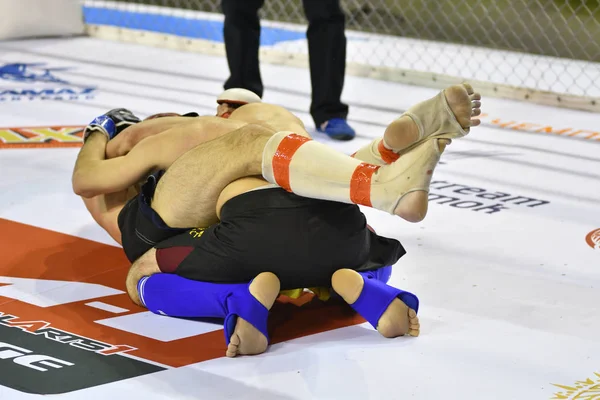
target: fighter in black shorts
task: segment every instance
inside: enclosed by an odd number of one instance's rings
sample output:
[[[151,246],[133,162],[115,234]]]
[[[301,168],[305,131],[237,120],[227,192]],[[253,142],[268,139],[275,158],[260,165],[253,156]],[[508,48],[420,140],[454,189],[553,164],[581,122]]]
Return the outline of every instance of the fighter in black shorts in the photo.
[[[266,327],[268,311],[279,290],[332,286],[332,277],[343,268],[337,287],[333,279],[333,288],[345,298],[353,295],[350,282],[357,277],[362,286],[349,304],[385,336],[418,335],[418,299],[413,294],[385,285],[391,274],[391,268],[406,252],[397,240],[379,236],[369,229],[364,215],[356,205],[300,197],[278,187],[264,186],[237,195],[225,202],[220,211],[220,222],[207,228],[176,230],[168,227],[151,207],[152,189],[160,178],[160,174],[149,179],[137,200],[123,209],[119,218],[125,252],[134,261],[127,282],[128,293],[135,302],[158,314],[179,317],[219,317],[225,319],[225,336],[228,347],[227,355],[260,353],[266,349],[268,338]],[[386,330],[383,315],[395,300],[393,313],[413,314],[403,327],[396,323]],[[252,280],[275,278],[279,283],[270,294],[252,292]],[[238,316],[249,325],[236,326]],[[350,270],[355,276],[346,276]]]
[[[352,218],[342,219],[348,203],[378,208],[413,222],[421,221],[426,213],[429,180],[449,139],[462,137],[479,122],[479,95],[467,84],[452,86],[431,99],[420,103],[388,126],[384,136],[358,151],[352,159],[310,139],[301,121],[282,107],[264,104],[250,104],[236,109],[228,120],[202,120],[199,127],[186,125],[141,141],[124,159],[104,160],[104,145],[115,135],[103,131],[103,136],[92,136],[93,143],[82,148],[73,178],[75,191],[82,196],[94,196],[114,190],[123,190],[138,181],[141,174],[157,168],[169,168],[158,184],[154,178],[147,183],[136,203],[133,199],[118,218],[123,244],[131,260],[143,253],[134,263],[127,280],[128,291],[133,300],[158,313],[183,316],[211,316],[226,316],[226,337],[239,353],[251,354],[252,349],[265,350],[258,345],[247,351],[242,348],[244,343],[261,344],[251,340],[238,345],[243,330],[238,317],[266,341],[266,314],[280,289],[280,280],[271,272],[261,272],[250,284],[218,283],[218,273],[223,270],[231,280],[233,272],[248,280],[257,271],[275,270],[286,279],[294,280],[298,271],[318,266],[300,282],[310,284],[328,276],[335,291],[386,335],[395,331],[382,328],[390,311],[401,318],[395,332],[410,333],[419,303],[415,296],[384,285],[380,286],[355,270],[365,270],[364,264],[373,259],[395,259],[388,253],[376,253],[363,219],[362,234]],[[333,219],[320,212],[322,201],[315,200],[316,218],[311,212],[289,220],[285,228],[294,234],[278,241],[278,216],[267,208],[261,218],[268,222],[261,231],[259,220],[248,222],[250,216],[228,209],[226,200],[222,220],[198,246],[188,243],[174,242],[175,250],[165,252],[174,273],[162,273],[155,246],[181,231],[168,228],[207,227],[218,221],[219,205],[215,214],[215,200],[239,179],[259,174],[289,192],[337,201]],[[198,252],[209,256],[213,263],[201,263],[202,273],[214,282],[190,280],[176,274],[187,270],[186,261]],[[250,191],[247,187],[226,199],[230,201]],[[190,142],[206,141],[204,145],[191,148]],[[331,223],[339,223],[347,230],[337,231]],[[274,210],[289,203],[274,201]],[[295,200],[289,214],[297,213]],[[217,308],[196,309],[211,304]],[[242,244],[239,250],[233,238]],[[236,228],[244,234],[235,235]]]
[[[223,223],[208,229],[213,240],[202,240],[192,255],[193,245],[173,246],[173,250],[160,250],[172,268],[182,262],[181,271],[186,271],[185,265],[206,253],[229,275],[206,278],[218,281],[244,281],[240,284],[224,284],[190,280],[176,274],[160,274],[154,247],[164,240],[179,234],[199,236],[204,230],[172,229],[155,210],[155,191],[163,175],[162,171],[150,176],[137,195],[131,190],[113,194],[108,190],[121,190],[112,177],[114,173],[136,175],[125,168],[109,167],[105,176],[98,168],[99,164],[114,165],[111,160],[103,161],[104,152],[108,153],[110,142],[101,136],[112,138],[127,127],[134,127],[140,121],[125,110],[119,109],[110,112],[96,120],[86,130],[86,138],[91,127],[103,134],[91,136],[92,145],[87,141],[79,155],[74,174],[74,191],[82,196],[95,220],[123,246],[128,257],[134,263],[127,280],[128,291],[135,303],[144,304],[156,313],[178,316],[226,317],[225,332],[229,346],[228,355],[260,353],[266,349],[267,337],[265,329],[268,310],[279,293],[280,281],[274,273],[260,271],[273,270],[282,276],[285,287],[300,288],[311,283],[331,287],[372,323],[385,336],[397,336],[405,333],[418,334],[416,298],[395,289],[393,293],[387,293],[384,289],[393,289],[384,285],[375,292],[383,294],[385,304],[365,305],[365,298],[376,299],[378,295],[356,296],[353,300],[351,294],[367,293],[372,285],[366,283],[374,278],[387,281],[391,268],[374,269],[395,262],[404,252],[398,242],[385,246],[387,254],[376,251],[379,240],[367,230],[365,221],[357,206],[302,198],[279,189],[262,189],[264,193],[278,193],[282,200],[274,200],[276,213],[258,206],[257,211],[264,221],[256,219],[246,224],[247,215],[237,215],[238,207],[226,208]],[[164,138],[164,147],[145,144],[154,137],[137,128],[139,145],[129,140],[121,141],[125,146],[113,146],[112,153],[132,155],[127,149],[133,144],[137,155],[127,165],[142,173],[140,156],[148,160],[144,164],[151,165],[160,159],[167,145],[177,146],[178,140],[200,142],[208,138],[200,131],[179,130],[180,134],[155,133]],[[332,276],[332,272],[347,266],[368,271],[362,276],[353,270],[354,276],[345,276],[340,270]],[[304,209],[300,218],[287,217],[286,225],[276,216],[296,212],[295,208]],[[179,168],[178,172],[171,175],[171,188],[181,174],[189,174],[187,168]],[[384,314],[393,309],[396,302],[405,309],[396,310],[389,319]],[[241,270],[231,269],[234,255],[240,262]],[[227,205],[239,202],[230,192]],[[245,245],[239,249],[232,245],[232,238]],[[392,321],[391,329],[386,329],[382,321]],[[397,323],[397,316],[405,320],[405,326]],[[255,200],[268,204],[267,196]],[[248,190],[233,190],[239,195]],[[216,172],[219,164],[209,167]],[[412,311],[398,297],[406,300]],[[156,152],[146,152],[153,146]],[[297,121],[290,115],[292,125]],[[267,185],[263,179],[258,186]],[[259,239],[257,248],[251,247]],[[275,108],[275,119],[280,110]],[[171,159],[177,158],[176,154],[170,154]],[[112,133],[103,132],[112,127]],[[262,255],[262,260],[252,259]],[[325,214],[333,210],[331,217]]]

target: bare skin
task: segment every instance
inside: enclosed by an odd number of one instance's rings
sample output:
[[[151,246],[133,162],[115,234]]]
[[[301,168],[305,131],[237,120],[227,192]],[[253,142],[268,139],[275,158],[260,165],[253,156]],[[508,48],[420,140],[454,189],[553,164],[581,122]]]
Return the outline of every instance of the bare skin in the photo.
[[[231,182],[247,176],[260,176],[262,172],[262,157],[264,146],[276,131],[289,131],[309,136],[301,121],[282,107],[262,103],[246,105],[235,110],[228,120],[218,119],[209,133],[213,133],[214,140],[190,149],[192,145],[199,142],[189,139],[197,136],[190,133],[202,129],[207,129],[205,121],[203,126],[179,125],[166,132],[144,139],[126,157],[130,164],[126,167],[114,168],[100,177],[114,191],[123,190],[150,171],[158,169],[168,169],[158,185],[152,206],[168,225],[175,227],[206,226],[216,222],[216,202],[221,191]],[[457,85],[445,90],[450,107],[464,128],[479,124],[472,116],[479,113],[479,105],[475,94],[469,94],[469,86]],[[415,191],[404,196],[394,211],[396,215],[413,222],[422,220],[427,213],[427,191]],[[416,124],[409,118],[399,118],[386,133],[386,137],[397,142],[404,140],[403,146],[408,146],[419,138],[415,134]],[[216,134],[218,129],[227,130],[222,126],[224,122],[241,124],[241,128],[227,134]],[[432,166],[413,173],[424,175],[434,168],[438,161],[430,153],[424,152],[425,157],[432,158]],[[76,182],[85,183],[93,182],[96,187],[100,181],[81,178],[77,180],[77,171],[74,176],[74,188]],[[80,187],[80,195],[97,195],[108,188],[87,192]],[[394,164],[381,168],[400,168],[398,174],[402,175],[402,158]],[[179,132],[181,140],[174,140],[174,130]],[[159,154],[157,158],[147,158],[147,154]],[[115,179],[122,181],[120,186],[114,184]],[[445,143],[441,143],[439,150],[443,150]],[[123,182],[124,177],[129,177],[128,182]],[[178,163],[170,167],[176,158]],[[256,123],[256,125],[244,125],[248,123]],[[215,169],[221,163],[221,168]]]
[[[120,244],[120,233],[117,222],[117,216],[126,202],[137,194],[139,183],[150,173],[155,170],[168,168],[179,156],[195,146],[230,132],[246,124],[240,121],[228,121],[221,118],[211,117],[190,118],[174,117],[179,121],[176,126],[164,132],[143,138],[132,129],[135,125],[122,132],[131,132],[132,136],[122,135],[123,140],[112,149],[126,152],[126,155],[106,160],[105,155],[105,148],[122,136],[120,135],[109,142],[102,134],[95,133],[91,135],[79,154],[73,175],[73,188],[75,193],[83,197],[86,206],[94,219]],[[148,125],[162,119],[158,119],[139,123]],[[141,140],[133,146],[134,150],[128,149],[137,140]]]
[[[144,139],[166,131],[178,125],[192,122],[191,118],[177,116],[165,117],[143,121],[137,124],[130,126],[106,144],[106,158],[110,159],[127,155],[133,148],[136,145]]]
[[[238,355],[253,355],[260,354],[266,351],[268,346],[268,340],[262,333],[244,319],[238,317],[234,331],[231,336],[229,345],[226,352],[226,357],[234,357]],[[249,292],[266,308],[270,310],[279,294],[280,288],[280,283],[278,278],[273,273],[265,272],[258,275],[252,282],[249,287]]]
[[[234,357],[238,355],[253,355],[265,352],[268,346],[268,340],[263,334],[248,322],[242,318],[238,317],[234,330],[230,338],[230,342],[226,351],[226,357]],[[139,280],[145,277],[161,272],[156,261],[156,249],[151,249],[133,263],[128,273],[126,280],[126,287],[128,295],[135,304],[144,307],[140,299],[137,287]],[[268,309],[272,307],[280,291],[280,286],[279,279],[273,274],[269,272],[265,272],[258,275],[252,282],[249,287],[250,293],[264,306]]]
[[[165,175],[158,184],[152,206],[168,225],[174,227],[207,226],[217,221],[213,206],[222,190],[230,183],[245,176],[257,176],[262,174],[262,158],[265,145],[276,131],[285,131],[305,133],[300,121],[288,111],[281,107],[262,104],[249,104],[237,110],[231,115],[230,120],[240,119],[261,125],[248,126],[193,149],[181,157]],[[444,149],[449,140],[435,139],[439,142],[435,150],[425,142],[420,148],[415,148],[421,158],[429,163],[420,169],[415,170],[410,158],[402,157],[395,163],[381,167],[382,176],[391,175],[388,186],[392,186],[401,181],[405,171],[410,171],[414,182],[425,181],[437,164],[440,152]],[[458,121],[462,121],[464,129],[477,125],[480,121],[471,117],[479,112],[479,102],[473,99],[479,95],[469,94],[469,86],[457,85],[446,89],[446,98]],[[427,213],[428,191],[418,190],[402,196],[393,213],[411,222],[421,221]],[[388,136],[396,138],[398,143],[406,133],[403,146],[409,146],[419,139],[414,133],[417,124],[409,117],[399,119],[394,128],[387,132]],[[217,159],[221,161],[223,167],[216,172],[211,165],[217,164]],[[317,178],[327,182],[327,171],[323,171]],[[268,114],[273,118],[265,118]],[[206,174],[207,170],[214,173]]]
[[[418,336],[420,332],[420,323],[415,311],[409,308],[400,300],[395,298],[380,318],[377,324],[377,331],[383,336],[387,338],[392,338],[405,335]],[[364,281],[362,277],[358,272],[348,269],[342,269],[335,272],[332,277],[332,287],[350,306],[359,298],[364,286]]]
[[[117,192],[95,196],[91,198],[82,198],[83,202],[95,221],[101,227],[110,235],[112,239],[121,245],[121,233],[118,224],[118,216],[125,204],[132,198],[139,194],[139,190],[135,185],[125,190]]]
[[[158,114],[153,117],[159,117],[155,118],[147,119],[137,124],[130,126],[119,135],[109,141],[106,147],[106,158],[109,159],[126,155],[137,144],[144,139],[166,131],[180,124],[184,124],[192,121],[190,117],[186,117],[180,116],[174,113],[166,113],[167,116],[162,116],[166,114]],[[241,105],[223,102],[217,105],[216,116],[222,118],[228,118]],[[167,115],[174,114],[171,116]]]
[[[234,181],[250,176],[261,176],[260,162],[264,145],[275,132],[282,131],[290,131],[310,138],[301,120],[283,107],[262,103],[255,103],[246,105],[235,110],[227,120],[243,122],[249,125],[190,150],[179,158],[158,183],[152,205],[153,209],[162,217],[166,224],[172,227],[209,226],[219,221],[215,212],[217,199],[226,186]],[[222,167],[215,170],[214,166],[220,162]],[[205,171],[212,171],[208,175]]]
[[[152,206],[171,227],[207,226],[217,221],[220,207],[229,199],[248,190],[261,186],[266,183],[260,176],[260,162],[256,163],[256,158],[260,158],[265,143],[276,131],[289,131],[309,136],[300,120],[281,107],[262,104],[252,104],[240,108],[233,112],[229,120],[238,123],[239,128],[229,133],[215,134],[214,138],[204,145],[191,148],[178,157],[173,157],[174,152],[166,152],[171,158],[163,156],[161,161],[152,163],[152,168],[166,168],[167,173],[159,183]],[[399,300],[394,300],[379,321],[378,329],[383,336],[392,337],[407,334],[418,335],[419,326],[415,313]],[[266,350],[266,338],[244,320],[239,319],[227,353],[228,357],[238,354],[255,354]],[[154,250],[150,250],[133,265],[127,280],[128,292],[136,304],[140,304],[137,292],[137,283],[141,277],[158,272]],[[267,274],[267,278],[256,279],[256,284],[250,291],[268,309],[279,292],[279,286]],[[355,302],[363,288],[350,276],[344,276],[343,271],[334,281],[339,293],[350,303]],[[416,129],[414,123],[401,118],[394,128],[385,132],[390,137],[406,136],[404,145],[408,146],[417,140],[419,136],[410,133]],[[448,101],[458,120],[464,119],[465,112],[458,109],[468,108],[470,117],[476,108],[470,98],[454,100],[448,94],[465,89],[449,88],[447,94]],[[173,139],[152,141],[153,137],[166,138],[166,133],[144,138],[138,145],[146,144],[146,155],[153,149],[169,146]],[[227,167],[214,171],[215,157],[223,163],[227,159]],[[419,205],[419,199],[411,199],[411,193],[402,199],[400,206],[406,207],[409,199]],[[179,124],[170,130],[179,129],[182,134],[191,132],[190,127]],[[440,140],[439,147],[441,152],[448,141]],[[248,154],[256,157],[248,161]],[[136,146],[128,155],[135,153]],[[254,175],[258,177],[243,178]],[[477,123],[468,124],[474,127]],[[224,157],[229,153],[232,157]]]
[[[286,127],[308,135],[301,121],[286,110],[279,106],[264,104],[251,104],[235,109],[230,118],[208,117],[189,118],[185,117],[168,117],[144,121],[128,128],[109,143],[102,134],[92,134],[80,152],[73,174],[73,188],[75,193],[85,198],[86,207],[93,213],[93,217],[116,240],[120,242],[116,218],[120,210],[111,200],[102,197],[110,193],[134,193],[129,189],[153,171],[162,169],[167,170],[175,160],[192,148],[234,131],[249,124],[245,121],[259,122],[262,126],[255,127],[264,134],[271,135],[278,129]],[[216,195],[212,194],[210,203],[204,212],[210,216],[202,220],[211,223],[216,222],[215,207]],[[106,154],[125,154],[116,158],[106,159]],[[123,200],[120,205],[121,209],[128,199],[124,196],[120,196]],[[111,208],[110,216],[99,215]],[[168,127],[172,127],[159,133],[155,131]],[[239,176],[231,177],[231,181],[243,176]],[[215,170],[212,163],[210,170]],[[206,175],[208,170],[201,171]],[[223,186],[231,182],[224,182]],[[108,203],[113,203],[109,208]],[[245,109],[250,106],[250,110]]]
[[[158,169],[168,169],[166,176],[161,180],[152,207],[173,227],[207,226],[217,221],[216,204],[222,190],[233,181],[238,185],[257,187],[261,185],[261,158],[264,145],[275,131],[289,131],[309,136],[301,121],[282,107],[262,103],[247,105],[236,109],[228,119],[213,117],[188,118],[170,117],[146,121],[129,128],[110,142],[101,134],[92,134],[81,151],[73,175],[73,190],[85,198],[86,206],[96,220],[119,243],[120,235],[117,223],[117,217],[123,205],[137,193],[136,186],[148,173]],[[450,107],[463,128],[479,125],[479,97],[469,85],[456,85],[444,91]],[[416,124],[408,117],[402,117],[390,124],[384,135],[385,140],[398,149],[407,148],[419,138]],[[402,197],[393,213],[411,222],[421,221],[427,213],[427,191],[414,191]],[[124,152],[126,156],[105,160],[106,147],[113,143],[114,151]],[[136,131],[137,127],[149,127],[148,132],[174,125],[165,131],[148,137]],[[438,140],[440,153],[449,140]],[[242,177],[257,176],[244,185]],[[174,172],[170,167],[176,159],[178,166]],[[222,168],[214,169],[220,162]],[[425,174],[427,169],[416,173]],[[248,122],[257,124],[248,127]],[[434,158],[433,167],[438,162]]]
[[[152,206],[171,227],[207,226],[217,221],[221,206],[230,198],[267,183],[261,178],[260,161],[265,143],[277,131],[289,131],[308,136],[302,122],[282,107],[260,104],[250,104],[235,110],[228,120],[234,123],[222,128],[222,119],[207,133],[198,131],[211,128],[210,121],[199,119],[201,126],[195,121],[177,123],[165,132],[151,136],[137,136],[138,142],[130,149],[131,143],[117,147],[131,159],[144,155],[160,153],[156,160],[142,162],[141,167],[133,162],[127,166],[138,169],[137,179],[129,178],[129,185],[116,185],[115,202],[128,196],[125,191],[152,169],[168,169],[157,188]],[[385,338],[406,335],[418,336],[420,327],[416,313],[396,298],[378,321],[377,329]],[[231,357],[241,354],[257,354],[267,349],[267,339],[246,321],[239,317],[226,354]],[[450,108],[463,128],[478,125],[479,121],[471,117],[479,115],[479,105],[474,94],[465,86],[454,86],[445,91]],[[137,288],[138,279],[160,272],[156,261],[155,250],[151,249],[133,264],[127,278],[127,289],[132,301],[141,306]],[[360,296],[364,282],[359,274],[351,270],[339,270],[332,278],[332,286],[350,305]],[[420,138],[411,118],[401,118],[389,126],[385,134],[386,142],[394,142],[393,146],[400,149],[408,147]],[[279,292],[279,282],[273,274],[260,274],[251,284],[250,291],[266,308],[270,308]],[[423,218],[426,212],[427,196],[425,192],[412,192],[402,198],[395,213],[409,220]],[[83,166],[92,168],[85,156],[88,152],[94,161],[103,160],[106,141],[101,135],[93,134],[83,150]],[[110,202],[88,205],[89,209],[96,207],[106,210],[116,220],[116,208]],[[449,141],[441,139],[436,141],[440,153]],[[122,165],[119,174],[135,175]],[[214,164],[223,166],[215,170]],[[192,145],[205,142],[203,146]],[[178,133],[180,140],[174,139]]]
[[[310,138],[310,135],[301,120],[285,108],[277,105],[261,103],[254,103],[245,105],[235,110],[228,119],[233,120],[239,120],[251,124],[259,125],[269,129],[275,132],[288,131]]]

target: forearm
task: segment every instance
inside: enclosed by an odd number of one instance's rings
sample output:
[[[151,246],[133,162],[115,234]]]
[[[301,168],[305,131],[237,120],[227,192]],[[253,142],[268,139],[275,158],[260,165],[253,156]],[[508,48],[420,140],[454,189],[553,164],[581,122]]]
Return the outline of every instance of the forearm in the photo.
[[[88,198],[102,194],[112,193],[126,189],[137,183],[152,170],[152,165],[144,161],[144,158],[132,156],[119,157],[109,160],[105,159],[105,155],[107,140],[105,136],[100,133],[94,133],[87,140],[79,154],[76,163],[72,179],[73,190],[78,195]]]
[[[146,120],[131,126],[126,129],[106,144],[106,158],[109,159],[126,155],[140,142],[144,139],[163,132],[179,124],[189,122],[191,118],[181,117],[164,117],[156,119]]]

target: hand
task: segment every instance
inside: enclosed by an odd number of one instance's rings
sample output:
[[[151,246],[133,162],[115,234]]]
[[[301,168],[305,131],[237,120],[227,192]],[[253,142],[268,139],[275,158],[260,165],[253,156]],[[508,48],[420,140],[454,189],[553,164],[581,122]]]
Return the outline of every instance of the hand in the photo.
[[[97,131],[103,133],[109,141],[128,127],[137,123],[141,120],[130,111],[123,108],[118,109],[114,109],[96,118],[85,128],[83,140],[86,141],[88,136],[93,132]]]

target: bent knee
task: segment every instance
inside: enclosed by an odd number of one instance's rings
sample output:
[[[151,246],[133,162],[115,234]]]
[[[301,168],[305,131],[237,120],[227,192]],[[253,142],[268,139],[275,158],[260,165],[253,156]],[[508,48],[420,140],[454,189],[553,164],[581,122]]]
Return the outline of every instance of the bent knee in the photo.
[[[143,306],[143,304],[140,298],[138,290],[138,282],[144,277],[153,275],[153,274],[161,272],[156,259],[156,249],[153,248],[148,251],[132,264],[128,273],[126,280],[126,290],[130,298],[136,305]]]

